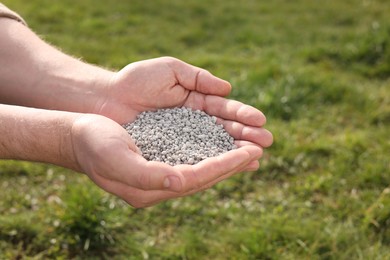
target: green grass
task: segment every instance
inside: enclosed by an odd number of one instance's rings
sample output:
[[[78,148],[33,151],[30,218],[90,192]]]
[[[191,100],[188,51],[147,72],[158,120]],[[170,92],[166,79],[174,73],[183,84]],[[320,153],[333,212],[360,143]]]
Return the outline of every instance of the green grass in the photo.
[[[8,0],[3,2],[20,13],[37,33],[66,52],[102,66],[118,69],[133,61],[166,55],[174,56],[207,69],[232,83],[234,88],[230,97],[260,108],[268,117],[267,127],[274,133],[275,144],[265,153],[260,171],[238,175],[201,194],[167,202],[148,209],[134,209],[93,185],[86,176],[48,165],[8,161],[0,161],[0,258],[17,259],[24,258],[93,259],[97,258],[134,259],[389,259],[390,253],[390,31],[390,4],[386,0],[310,1],[231,1],[214,0],[210,1],[91,1]]]

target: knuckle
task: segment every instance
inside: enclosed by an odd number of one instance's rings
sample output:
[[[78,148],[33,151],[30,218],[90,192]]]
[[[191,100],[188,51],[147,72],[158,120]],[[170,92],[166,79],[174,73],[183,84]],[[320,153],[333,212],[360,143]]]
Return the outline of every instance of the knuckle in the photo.
[[[135,208],[139,209],[147,207],[145,206],[147,205],[142,202],[135,201],[133,202],[128,202],[129,204]]]
[[[162,57],[162,59],[168,62],[177,62],[178,60],[178,59],[171,56],[166,56]]]
[[[151,175],[147,173],[141,173],[140,175],[139,173],[138,180],[139,188],[143,190],[149,190],[151,185]]]
[[[178,59],[174,57],[168,56],[164,56],[166,57],[162,57],[161,59],[164,63],[168,64],[173,67],[175,67],[181,63],[181,60]]]
[[[125,201],[133,207],[139,209],[149,207],[151,204],[152,203],[144,198],[138,198],[132,197]]]

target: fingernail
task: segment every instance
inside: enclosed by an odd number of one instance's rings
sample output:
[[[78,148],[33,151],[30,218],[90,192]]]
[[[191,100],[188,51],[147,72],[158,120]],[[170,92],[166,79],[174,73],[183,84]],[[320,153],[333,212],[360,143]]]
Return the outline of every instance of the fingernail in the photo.
[[[166,177],[163,184],[164,186],[164,188],[169,189],[176,192],[180,192],[182,189],[181,179],[176,176],[169,176],[167,177]]]

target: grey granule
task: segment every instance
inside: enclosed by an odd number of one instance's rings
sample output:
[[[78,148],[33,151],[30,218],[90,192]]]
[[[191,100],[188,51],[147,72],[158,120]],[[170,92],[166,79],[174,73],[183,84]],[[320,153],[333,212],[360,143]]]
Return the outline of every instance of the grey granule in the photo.
[[[123,126],[135,141],[135,143],[140,149],[144,158],[153,161],[161,161],[171,165],[186,164],[195,164],[207,158],[216,156],[236,148],[233,137],[226,132],[222,125],[216,124],[217,118],[209,115],[202,111],[183,107],[182,108],[162,109],[155,111],[146,111],[138,115],[136,120]]]

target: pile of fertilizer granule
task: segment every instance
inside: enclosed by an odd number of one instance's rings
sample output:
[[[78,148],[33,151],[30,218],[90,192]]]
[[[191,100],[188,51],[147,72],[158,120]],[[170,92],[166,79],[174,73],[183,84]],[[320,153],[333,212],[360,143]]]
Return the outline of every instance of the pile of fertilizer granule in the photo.
[[[217,156],[231,150],[236,148],[233,137],[226,132],[222,125],[217,124],[217,118],[209,115],[202,111],[183,107],[182,108],[162,109],[155,111],[145,111],[138,115],[136,120],[123,126],[131,136],[141,151],[144,158],[151,161],[160,161],[171,165],[186,164],[195,164],[206,158]]]

